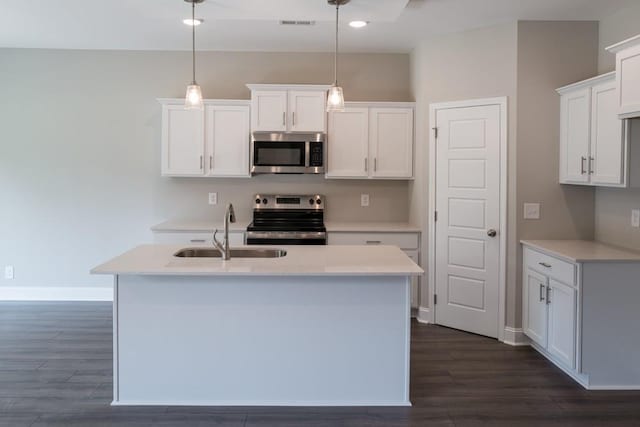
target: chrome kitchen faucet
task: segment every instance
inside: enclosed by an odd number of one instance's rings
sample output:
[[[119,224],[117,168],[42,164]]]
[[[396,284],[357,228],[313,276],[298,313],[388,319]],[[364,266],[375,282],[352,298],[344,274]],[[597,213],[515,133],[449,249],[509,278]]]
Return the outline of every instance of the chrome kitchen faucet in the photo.
[[[216,235],[220,231],[216,228],[213,237],[213,242],[217,249],[221,252],[223,261],[230,260],[229,237],[229,222],[234,223],[236,222],[234,210],[233,206],[230,202],[226,208],[224,222],[224,239],[222,243],[217,240]]]

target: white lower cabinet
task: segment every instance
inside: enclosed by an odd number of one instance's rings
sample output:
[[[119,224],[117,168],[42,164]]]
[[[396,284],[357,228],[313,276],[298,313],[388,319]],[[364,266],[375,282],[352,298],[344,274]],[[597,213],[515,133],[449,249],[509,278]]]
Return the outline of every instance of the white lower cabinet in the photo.
[[[525,249],[524,279],[523,328],[525,334],[540,347],[548,352],[555,360],[564,366],[571,369],[575,368],[576,346],[576,299],[577,293],[574,287],[574,275],[570,276],[571,286],[554,279],[551,275],[557,275],[567,263],[561,260],[557,260],[529,249]]]
[[[398,247],[410,258],[417,264],[420,265],[420,233],[414,232],[328,232],[327,245],[389,245]],[[420,277],[412,277],[411,288],[411,308],[419,308],[419,299]]]
[[[173,244],[196,245],[213,245],[213,233],[207,232],[154,232],[154,242],[158,244]],[[244,232],[240,231],[229,231],[229,238],[230,246],[240,246],[244,245]],[[222,240],[221,232],[217,236],[218,240]]]
[[[587,389],[640,389],[640,371],[635,355],[640,354],[640,312],[636,303],[640,300],[640,255],[628,253],[593,242],[569,241],[551,241],[547,252],[542,241],[536,241],[532,247],[525,240],[523,251],[523,332],[530,340],[533,347]],[[613,252],[611,259],[591,259],[571,262],[566,259],[581,256],[601,256],[609,251]],[[578,248],[569,250],[573,255],[561,256],[557,245]]]

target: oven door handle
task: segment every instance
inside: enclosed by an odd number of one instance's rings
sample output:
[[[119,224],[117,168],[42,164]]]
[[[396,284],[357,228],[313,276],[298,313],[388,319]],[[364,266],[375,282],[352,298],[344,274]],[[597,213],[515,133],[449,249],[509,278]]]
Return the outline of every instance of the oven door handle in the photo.
[[[245,234],[247,239],[322,239],[326,238],[326,232],[279,232],[257,231],[249,231]]]

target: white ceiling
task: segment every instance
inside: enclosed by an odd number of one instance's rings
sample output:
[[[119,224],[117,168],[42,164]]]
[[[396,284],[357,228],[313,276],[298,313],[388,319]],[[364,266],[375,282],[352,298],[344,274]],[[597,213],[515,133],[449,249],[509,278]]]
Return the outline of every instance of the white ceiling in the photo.
[[[190,28],[181,23],[182,19],[190,16],[190,5],[182,0],[0,0],[0,47],[153,50],[190,50]],[[440,34],[456,32],[517,20],[599,20],[639,0],[353,0],[341,8],[341,50],[353,52],[408,52],[421,40]],[[324,0],[207,0],[196,7],[196,15],[206,22],[197,28],[197,50],[263,51],[332,51],[335,9]],[[314,20],[317,24],[307,27],[278,25],[280,19],[295,20]],[[356,31],[345,24],[352,19],[369,20],[371,25]]]

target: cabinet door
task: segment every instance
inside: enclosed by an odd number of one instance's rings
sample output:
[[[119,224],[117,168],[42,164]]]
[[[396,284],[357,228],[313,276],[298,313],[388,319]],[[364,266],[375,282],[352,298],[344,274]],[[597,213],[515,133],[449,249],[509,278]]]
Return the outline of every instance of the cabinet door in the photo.
[[[413,173],[413,108],[370,108],[370,158],[373,164],[372,177],[381,178],[411,178]]]
[[[252,91],[251,108],[252,116],[252,131],[283,131],[287,130],[287,91]]]
[[[288,94],[289,130],[299,132],[326,132],[326,92],[322,91],[289,91]]]
[[[207,153],[206,154],[206,162],[207,176],[230,177],[250,177],[249,166],[250,132],[249,125],[249,106],[238,106],[208,105],[206,109],[206,117],[205,128]]]
[[[163,105],[162,132],[162,164],[161,171],[163,176],[202,176],[204,172],[204,131],[203,118],[204,114],[202,110],[186,110],[182,104]]]
[[[549,316],[548,321],[548,342],[547,351],[568,367],[573,369],[575,365],[576,323],[576,291],[571,287],[554,280],[550,278],[549,283],[550,291],[548,295]]]
[[[560,150],[560,183],[589,183],[588,167],[590,123],[591,89],[586,88],[561,96]]]
[[[523,313],[523,327],[524,333],[541,347],[545,348],[547,344],[547,306],[546,301],[547,281],[546,277],[526,267],[524,275],[524,290]]]
[[[592,185],[604,185],[621,186],[626,183],[626,145],[623,139],[623,128],[624,122],[618,118],[616,101],[617,91],[616,82],[612,80],[592,87],[592,108],[591,141],[589,164]]]
[[[640,117],[640,43],[623,50],[617,53],[616,58],[616,67],[618,82],[618,86],[620,89],[618,96],[618,112],[621,118],[629,118]]]
[[[369,166],[368,154],[369,108],[351,108],[347,107],[344,112],[333,112],[329,114],[329,118],[327,150],[327,170],[326,177],[331,178],[367,178]]]

